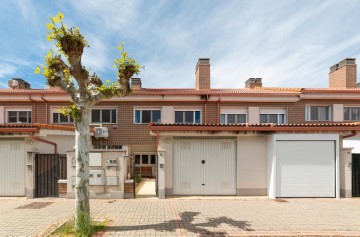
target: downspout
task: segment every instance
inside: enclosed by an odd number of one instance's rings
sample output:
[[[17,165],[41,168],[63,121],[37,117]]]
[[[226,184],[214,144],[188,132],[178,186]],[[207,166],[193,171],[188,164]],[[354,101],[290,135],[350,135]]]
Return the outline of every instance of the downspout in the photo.
[[[49,144],[54,146],[54,154],[58,154],[57,143],[53,142],[52,142],[48,140],[42,139],[44,138],[37,137],[32,134],[31,136],[30,134],[30,138],[41,142]]]
[[[34,119],[33,123],[36,123],[37,121],[37,114],[36,107],[36,103],[35,103],[36,101],[32,99],[31,94],[29,94],[29,100],[33,103],[32,108],[33,113],[32,111],[32,113],[34,117]]]
[[[344,136],[343,135],[343,139],[355,136],[359,134],[359,132],[358,131],[353,131],[351,134]]]
[[[208,97],[208,93],[206,96],[206,100],[204,102],[204,123],[207,124],[207,107]]]
[[[157,148],[158,150],[159,142],[159,130],[156,131],[156,136]]]
[[[218,111],[217,115],[218,113],[218,118],[217,119],[219,125],[221,121],[220,120],[220,115],[221,117],[220,111],[220,107],[221,95],[220,93],[219,98],[217,102],[217,107]]]
[[[46,113],[45,120],[46,118],[46,122],[44,123],[48,124],[48,112],[49,114],[48,107],[48,101],[44,99],[44,94],[42,94],[41,99],[45,102],[46,108],[45,109]]]

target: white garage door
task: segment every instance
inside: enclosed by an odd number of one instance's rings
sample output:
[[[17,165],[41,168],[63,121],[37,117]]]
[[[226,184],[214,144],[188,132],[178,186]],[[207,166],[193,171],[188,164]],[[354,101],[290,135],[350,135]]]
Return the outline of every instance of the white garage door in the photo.
[[[174,162],[173,166],[174,174],[173,193],[176,195],[236,195],[236,141],[229,139],[174,139]]]
[[[277,157],[276,158],[276,178],[277,182],[276,186],[277,192],[277,197],[335,197],[335,141],[277,141],[276,150]]]
[[[0,196],[25,196],[25,179],[24,177],[25,167],[24,146],[23,141],[8,141],[0,140]]]

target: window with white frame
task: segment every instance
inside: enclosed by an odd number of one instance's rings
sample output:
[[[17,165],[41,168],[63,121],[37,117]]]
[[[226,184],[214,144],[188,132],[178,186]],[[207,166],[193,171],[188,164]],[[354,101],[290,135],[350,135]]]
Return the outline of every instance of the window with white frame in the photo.
[[[31,123],[32,121],[32,113],[31,108],[14,108],[10,109],[6,109],[7,119],[7,123]]]
[[[156,161],[157,155],[153,154],[136,154],[135,157],[135,165],[138,166],[152,166],[156,164]]]
[[[115,108],[93,108],[91,112],[91,123],[95,124],[96,123],[107,123],[112,124],[116,123],[117,119],[117,113]]]
[[[268,123],[281,124],[285,124],[286,122],[286,109],[260,109],[260,123]]]
[[[176,110],[175,113],[175,123],[180,123],[187,124],[185,123],[194,124],[200,124],[201,122],[201,111],[199,110]]]
[[[109,149],[107,150],[116,149],[122,149],[122,145],[115,144],[111,145],[101,144],[94,144],[93,147],[93,149]]]
[[[306,106],[306,112],[305,110],[306,117],[306,121],[329,121],[333,118],[331,118],[332,108],[331,106]]]
[[[344,120],[347,121],[359,121],[360,119],[360,107],[344,107]]]
[[[231,124],[246,123],[247,121],[247,109],[240,109],[232,108],[234,109],[228,108],[222,108],[221,111],[220,120],[221,124]]]
[[[161,109],[137,109],[137,107],[134,111],[134,123],[137,124],[146,124],[152,122],[157,123],[161,123]]]
[[[52,108],[50,109],[51,113],[51,120],[53,124],[67,124],[75,122],[71,116],[66,116],[62,114],[63,113],[59,111],[59,108]]]

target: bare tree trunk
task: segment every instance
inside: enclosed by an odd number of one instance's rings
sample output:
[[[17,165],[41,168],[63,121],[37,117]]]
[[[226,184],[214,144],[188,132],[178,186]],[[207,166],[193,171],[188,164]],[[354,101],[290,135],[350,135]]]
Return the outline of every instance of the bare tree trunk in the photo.
[[[75,122],[75,147],[76,169],[75,203],[75,230],[79,230],[85,228],[90,228],[90,215],[89,192],[89,164],[90,130],[89,126],[90,124],[90,106],[85,106],[81,108],[81,113],[80,117]]]

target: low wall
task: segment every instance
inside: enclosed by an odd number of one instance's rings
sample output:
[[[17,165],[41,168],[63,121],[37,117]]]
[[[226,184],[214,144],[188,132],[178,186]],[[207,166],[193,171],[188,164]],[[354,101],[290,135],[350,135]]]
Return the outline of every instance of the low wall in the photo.
[[[117,198],[121,199],[124,198],[124,184],[128,172],[126,163],[125,150],[91,150],[89,153],[90,163],[90,177],[89,181],[90,191],[90,198]],[[76,170],[75,153],[73,149],[67,153],[68,158],[67,161],[67,198],[74,198],[75,196]]]

